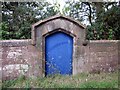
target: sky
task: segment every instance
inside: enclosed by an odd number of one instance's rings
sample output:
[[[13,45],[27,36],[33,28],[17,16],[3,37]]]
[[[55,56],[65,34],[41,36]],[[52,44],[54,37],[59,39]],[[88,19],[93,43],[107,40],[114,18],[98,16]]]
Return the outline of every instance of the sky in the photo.
[[[65,2],[65,1],[69,1],[67,0],[46,0],[52,4],[56,3],[60,4],[60,11],[62,11],[63,6],[64,8]]]

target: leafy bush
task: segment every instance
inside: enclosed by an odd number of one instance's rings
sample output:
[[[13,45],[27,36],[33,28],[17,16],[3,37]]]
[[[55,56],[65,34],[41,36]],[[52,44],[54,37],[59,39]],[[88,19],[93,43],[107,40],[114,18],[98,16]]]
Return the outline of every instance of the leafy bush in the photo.
[[[96,40],[105,39],[109,40],[113,39],[116,40],[120,40],[120,18],[119,20],[120,16],[120,7],[116,6],[113,6],[113,7],[105,12],[100,13],[99,16],[99,20],[98,20],[90,26],[87,27],[87,39],[92,40]]]

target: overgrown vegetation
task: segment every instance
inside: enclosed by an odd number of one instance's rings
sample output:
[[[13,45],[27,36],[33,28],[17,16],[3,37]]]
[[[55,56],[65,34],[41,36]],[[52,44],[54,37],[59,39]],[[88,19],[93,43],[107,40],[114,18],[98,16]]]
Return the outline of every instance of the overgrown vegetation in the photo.
[[[2,21],[0,24],[0,39],[27,39],[31,37],[31,24],[57,14],[58,13],[64,14],[65,16],[69,16],[81,22],[85,22],[83,21],[89,22],[89,24],[87,27],[87,39],[92,40],[109,39],[107,40],[114,39],[119,39],[120,41],[120,2],[84,2],[72,0],[73,1],[68,0],[65,5],[62,12],[60,10],[60,6],[57,2],[53,5],[52,5],[48,2],[46,0],[42,0],[39,2],[2,2]]]
[[[91,24],[93,25],[89,25],[87,28],[87,33],[88,31],[87,35],[87,39],[95,40],[106,39],[110,40],[112,39],[116,40],[120,40],[120,18],[119,20],[120,16],[120,7],[116,6],[113,6],[112,8],[99,14],[99,19],[95,22]]]
[[[26,78],[23,76],[20,77],[14,80],[3,81],[2,86],[2,88],[118,88],[118,73],[116,72],[112,72],[114,73],[106,73],[94,74],[82,73],[74,76],[70,76],[66,75],[67,76],[56,75],[48,77],[40,78]]]
[[[57,12],[54,8],[54,6],[47,2],[43,0],[39,2],[2,2],[2,22],[0,24],[0,33],[2,37],[0,37],[2,39],[27,39],[31,37],[31,25],[36,22],[38,21],[54,15],[58,13]]]

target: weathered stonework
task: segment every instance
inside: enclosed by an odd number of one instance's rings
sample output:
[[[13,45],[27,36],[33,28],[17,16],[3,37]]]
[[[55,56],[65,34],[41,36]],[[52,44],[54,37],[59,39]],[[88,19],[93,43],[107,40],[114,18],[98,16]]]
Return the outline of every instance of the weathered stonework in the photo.
[[[25,75],[27,77],[43,77],[45,72],[45,38],[46,36],[59,31],[63,32],[73,37],[73,42],[74,40],[73,47],[73,65],[72,63],[73,69],[73,75],[83,72],[98,73],[105,71],[110,72],[117,70],[119,66],[120,62],[120,41],[118,40],[94,40],[88,41],[88,45],[84,45],[85,39],[85,26],[74,20],[68,17],[60,16],[58,15],[45,20],[35,23],[32,27],[32,39],[26,40],[1,40],[0,43],[0,69],[1,75],[0,79],[6,80],[7,79],[12,79],[17,77],[21,75]]]
[[[20,75],[24,75],[29,77],[30,76],[35,76],[34,73],[35,75],[34,69],[35,71],[34,67],[35,69],[38,65],[39,68],[40,64],[40,60],[38,60],[38,55],[39,53],[35,47],[31,44],[31,40],[14,40],[8,41],[4,40],[6,41],[0,41],[1,45],[2,44],[1,48],[2,52],[1,50],[2,59],[1,57],[2,61],[2,66],[0,68],[2,71],[1,70],[2,74],[2,79],[6,79],[18,77]],[[36,77],[38,75],[37,73]],[[36,70],[38,71],[37,68]]]
[[[32,34],[33,32],[32,36],[33,44],[40,50],[38,51],[42,53],[42,57],[39,57],[39,59],[42,59],[42,66],[43,70],[42,75],[45,76],[45,62],[44,64],[45,60],[45,37],[53,33],[58,32],[58,31],[63,32],[73,37],[73,61],[72,59],[73,65],[73,76],[75,73],[76,75],[78,71],[76,71],[76,66],[77,62],[76,62],[79,58],[83,58],[83,57],[82,53],[83,54],[81,49],[82,48],[78,49],[79,46],[80,48],[85,40],[85,26],[80,23],[77,22],[70,18],[63,16],[58,15],[53,17],[52,17],[48,19],[44,20],[40,22],[35,23],[32,27],[33,27]],[[81,52],[81,56],[77,55],[80,53],[78,52]]]
[[[43,76],[44,71],[45,72],[42,65],[44,63],[42,59],[42,52],[41,54],[35,45],[34,47],[31,43],[30,44],[31,40],[11,40],[10,42],[12,46],[9,46],[9,44],[6,40],[4,41],[0,41],[0,43],[6,44],[6,46],[1,46],[0,51],[1,56],[3,56],[0,59],[2,63],[1,67],[0,65],[1,79],[5,80],[6,79],[12,79],[17,77],[21,75],[25,75],[27,77],[39,77]],[[104,71],[111,72],[118,69],[118,67],[120,63],[120,42],[119,40],[101,40],[95,41],[97,40],[92,40],[91,42],[90,40],[87,46],[75,47],[76,53],[75,57],[73,57],[77,59],[73,65],[75,66],[74,71],[75,74],[83,72],[99,73]],[[23,42],[26,42],[26,44],[23,44]],[[16,43],[20,43],[18,44],[16,46]],[[21,45],[22,43],[22,47]]]
[[[118,61],[120,60],[119,57],[119,53],[118,55],[119,50],[118,47],[120,44],[119,45],[119,40],[95,40],[95,41],[93,40],[89,42],[88,46],[85,47],[89,47],[89,51],[87,52],[89,52],[86,57],[90,57],[88,59],[88,61],[85,66],[88,68],[88,66],[90,70],[87,69],[88,72],[96,72],[98,73],[102,71],[112,72],[118,69],[118,63],[119,65]],[[87,60],[86,58],[85,60]]]

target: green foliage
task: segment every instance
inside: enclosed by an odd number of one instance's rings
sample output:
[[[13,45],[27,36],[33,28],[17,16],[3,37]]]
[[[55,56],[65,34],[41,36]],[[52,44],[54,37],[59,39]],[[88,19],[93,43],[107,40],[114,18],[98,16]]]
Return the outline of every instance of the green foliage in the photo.
[[[19,78],[12,80],[3,81],[4,84],[2,84],[2,88],[11,87],[15,86],[17,82],[18,83],[21,83],[25,81],[25,77],[24,76],[20,76]]]
[[[77,20],[82,21],[83,21],[83,19],[81,15],[80,16],[81,12],[82,6],[80,2],[78,1],[69,1],[65,3],[67,4],[66,5],[63,9],[63,13],[64,15],[72,17]]]
[[[109,82],[105,81],[107,82],[101,82],[93,81],[89,81],[91,82],[86,82],[80,85],[82,86],[79,87],[84,88],[118,88],[115,86],[117,86],[116,82],[117,83],[116,81]]]
[[[99,14],[99,19],[97,19],[97,21],[90,26],[87,27],[87,39],[94,40],[106,39],[110,40],[113,39],[117,40],[116,39],[120,40],[120,18],[119,20],[120,16],[120,7],[116,6],[113,6],[113,7],[106,11],[107,12],[101,12],[103,13]]]
[[[63,10],[64,14],[71,17],[75,18],[77,20],[82,21],[86,20],[91,24],[87,26],[87,39],[90,40],[95,40],[106,39],[110,40],[113,39],[117,40],[115,39],[120,39],[120,18],[119,20],[120,16],[120,8],[117,4],[116,2],[87,2],[73,1],[70,1],[66,2],[66,5]]]
[[[116,39],[120,40],[120,7],[118,6],[116,2],[86,2],[74,1],[75,0],[66,2],[66,5],[64,6],[62,14],[72,17],[80,22],[85,20],[91,24],[87,26],[87,38],[88,40],[92,40],[109,39],[107,40]],[[0,39],[26,39],[31,38],[31,25],[36,22],[57,14],[58,13],[60,13],[60,5],[56,3],[53,5],[43,0],[40,2],[2,2],[2,21],[0,24]]]
[[[2,86],[4,88],[28,88],[26,89],[35,88],[118,88],[118,73],[116,72],[112,72],[114,73],[104,73],[96,74],[82,73],[74,76],[64,75],[64,76],[57,74],[59,75],[49,76],[51,77],[47,77],[41,78],[43,77],[35,78],[26,78],[23,76],[22,76],[17,79],[13,80],[3,81]]]
[[[4,22],[1,22],[0,25],[0,39],[9,39],[9,35],[11,35],[9,33],[8,24]]]
[[[2,39],[26,39],[31,38],[31,25],[36,22],[38,21],[46,18],[56,14],[57,13],[59,12],[54,10],[54,6],[48,3],[49,2],[42,1],[40,2],[2,2],[2,25],[0,25],[0,29],[1,28],[3,29],[0,31],[2,34],[1,40]]]

